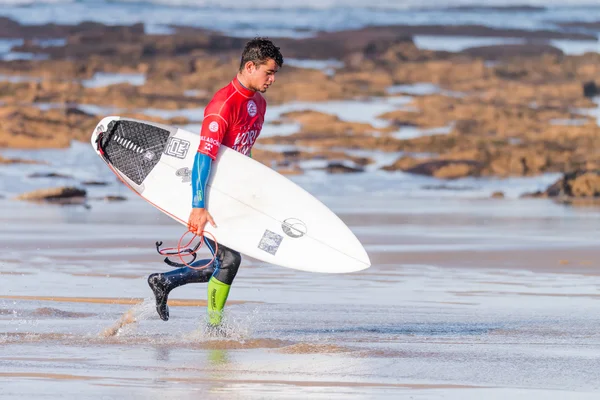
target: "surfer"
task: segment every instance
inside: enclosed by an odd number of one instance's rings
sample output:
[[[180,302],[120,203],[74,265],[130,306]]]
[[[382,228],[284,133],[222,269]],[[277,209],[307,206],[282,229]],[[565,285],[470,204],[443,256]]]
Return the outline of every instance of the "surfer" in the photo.
[[[216,228],[216,223],[205,206],[206,187],[212,163],[215,159],[220,145],[224,145],[251,157],[251,150],[263,126],[266,107],[266,102],[262,94],[275,82],[275,75],[284,62],[279,48],[266,38],[256,38],[246,43],[236,77],[226,86],[218,91],[206,107],[200,135],[200,141],[192,170],[192,209],[188,222],[188,229],[192,232],[201,235],[207,222]],[[169,320],[168,296],[171,290],[183,285],[196,282],[208,282],[208,323],[213,326],[221,325],[222,312],[232,284],[241,262],[241,254],[205,237],[205,242],[215,258],[214,262],[206,269],[196,269],[185,267],[162,273],[151,274],[148,278],[148,283],[156,298],[156,309],[161,319],[165,321]],[[211,260],[201,260],[193,263],[192,266],[206,265]]]

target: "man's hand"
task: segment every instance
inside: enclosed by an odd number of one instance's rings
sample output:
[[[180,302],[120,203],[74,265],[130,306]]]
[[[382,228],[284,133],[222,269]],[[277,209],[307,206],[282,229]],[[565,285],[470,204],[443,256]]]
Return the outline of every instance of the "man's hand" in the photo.
[[[189,231],[194,233],[197,235],[201,235],[207,222],[210,222],[212,226],[216,228],[216,225],[212,217],[208,211],[204,208],[192,208],[189,218],[188,223],[188,227]]]

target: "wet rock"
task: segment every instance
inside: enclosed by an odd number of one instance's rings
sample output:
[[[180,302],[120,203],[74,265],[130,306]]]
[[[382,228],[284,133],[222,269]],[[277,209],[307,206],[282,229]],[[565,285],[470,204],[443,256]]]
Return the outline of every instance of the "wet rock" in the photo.
[[[287,57],[324,59],[337,58],[347,64],[331,76],[321,71],[285,66],[278,75],[278,82],[266,95],[269,105],[292,101],[321,101],[387,95],[386,89],[393,84],[427,82],[440,86],[442,93],[416,97],[409,108],[386,113],[390,128],[376,128],[370,125],[338,120],[335,116],[311,111],[287,114],[282,120],[297,122],[302,126],[299,133],[285,137],[260,138],[260,144],[290,144],[310,147],[320,154],[269,152],[255,155],[265,164],[279,168],[295,168],[296,162],[316,157],[333,162],[340,159],[362,167],[371,161],[349,156],[340,150],[345,148],[432,154],[430,159],[403,158],[386,170],[408,170],[424,163],[443,161],[444,165],[425,168],[431,175],[447,178],[472,174],[486,176],[534,175],[538,173],[599,168],[600,131],[594,118],[577,115],[573,109],[597,107],[582,91],[582,82],[590,83],[587,95],[592,96],[591,86],[600,74],[600,55],[592,53],[576,56],[520,51],[527,47],[492,46],[488,57],[499,57],[508,49],[511,57],[491,66],[469,50],[460,54],[419,50],[410,37],[415,34],[557,38],[557,32],[501,30],[475,26],[386,26],[339,32],[324,32],[312,38],[275,40]],[[82,24],[67,33],[67,45],[53,50],[52,57],[72,57],[41,61],[23,60],[0,63],[0,74],[29,75],[30,82],[0,82],[0,147],[40,148],[69,146],[72,140],[87,140],[99,117],[82,111],[78,104],[94,104],[122,108],[131,117],[163,123],[182,125],[190,122],[185,118],[164,119],[142,113],[147,108],[177,110],[204,106],[214,91],[228,83],[239,62],[239,51],[246,39],[224,37],[216,32],[179,29],[177,35],[145,35],[140,27],[125,29]],[[143,73],[146,77],[145,85],[118,84],[100,88],[86,88],[80,80],[92,77],[96,72]],[[419,128],[453,127],[450,134],[402,140],[393,137],[399,124],[409,124]],[[552,121],[576,119],[585,121],[578,126],[559,126]],[[33,28],[4,20],[9,29]],[[35,42],[27,41],[22,48],[34,51]],[[35,105],[58,108],[41,112]],[[194,96],[187,96],[190,90],[196,91]]]
[[[570,184],[570,192],[573,197],[600,197],[600,171],[595,171],[593,172],[589,171],[575,177]]]
[[[399,170],[404,171],[408,170],[422,163],[423,161],[422,159],[418,159],[408,156],[402,156],[392,164],[387,166],[382,167],[383,170],[390,171],[395,171]]]
[[[600,94],[600,91],[594,81],[588,81],[590,82],[585,82],[583,85],[583,92],[584,96],[589,98],[597,96]]]
[[[336,142],[342,147],[354,147],[343,145],[346,140],[350,142],[359,139],[364,139],[373,138],[373,133],[378,132],[387,132],[392,129],[383,129],[375,128],[371,125],[367,123],[350,122],[342,120],[334,115],[311,110],[305,110],[303,111],[295,111],[282,114],[283,120],[298,122],[301,126],[301,132],[282,137],[261,139],[261,143],[271,143],[275,141],[279,143],[301,144],[305,144],[311,147],[331,147],[331,141]],[[360,149],[360,145],[355,147]]]
[[[109,182],[101,181],[96,181],[90,180],[92,181],[83,181],[82,180],[81,185],[88,186],[106,186],[111,184]]]
[[[435,160],[417,164],[416,166],[406,169],[405,172],[436,177],[442,179],[455,179],[470,176],[478,176],[480,172],[481,166],[479,163],[469,160]]]
[[[565,174],[564,176],[548,188],[544,193],[545,196],[550,197],[600,197],[600,170],[590,171],[582,170]]]
[[[49,173],[33,173],[28,175],[27,177],[30,178],[49,178],[68,179],[73,179],[73,177],[71,176],[58,173],[51,172]]]
[[[307,43],[315,44],[321,41],[335,41],[339,43],[333,47],[339,47],[340,43],[351,48],[363,48],[369,42],[376,40],[383,40],[401,37],[411,37],[417,35],[442,36],[493,37],[535,39],[565,39],[597,41],[597,37],[590,34],[544,30],[527,30],[494,28],[481,25],[389,25],[387,26],[372,26],[354,30],[322,33],[313,38],[300,40]],[[286,41],[286,45],[290,42]]]
[[[104,201],[113,202],[126,201],[127,199],[126,197],[117,195],[108,195],[103,198]]]
[[[299,159],[300,155],[300,151],[298,150],[290,150],[286,151],[283,151],[282,153],[283,157],[287,160],[297,161]]]
[[[191,35],[187,34],[171,35],[146,35],[125,30],[98,30],[69,35],[66,44],[62,46],[43,47],[31,42],[27,42],[20,46],[16,46],[12,49],[16,51],[47,55],[53,59],[67,59],[82,60],[97,57],[112,57],[119,63],[126,62],[130,63],[135,59],[149,59],[157,57],[198,56],[220,52],[239,52],[243,47],[246,41],[245,39],[214,34],[203,34]]]
[[[543,198],[547,197],[545,193],[541,191],[535,191],[537,192],[523,193],[524,194],[520,195],[520,198],[527,199],[534,199]]]
[[[252,148],[252,157],[256,160],[269,167],[273,167],[282,163],[286,160],[281,152],[270,151],[259,148]]]
[[[352,166],[347,165],[341,162],[329,162],[327,166],[323,169],[327,172],[331,174],[352,173],[363,172],[363,169],[358,167]]]
[[[460,53],[473,57],[477,57],[489,60],[498,60],[516,57],[538,57],[544,54],[549,54],[557,56],[562,56],[564,55],[563,51],[553,46],[544,44],[507,44],[503,45],[483,46],[477,47],[473,47],[462,50]]]
[[[75,25],[60,25],[51,23],[40,25],[23,25],[16,21],[6,17],[0,16],[0,38],[23,38],[27,39],[36,38],[44,39],[53,38],[64,38],[72,34],[90,33],[94,32],[104,34],[111,32],[124,32],[139,35],[144,33],[144,25],[140,23],[129,26],[107,25],[94,22],[85,22]]]
[[[510,151],[495,151],[494,154],[488,153],[488,159],[484,174],[489,175],[506,177],[509,176],[521,176],[536,175],[547,170],[549,163],[548,157],[544,153],[539,153],[535,150],[523,149],[511,147]]]
[[[5,107],[0,109],[0,147],[23,148],[64,148],[70,145],[71,140],[88,141],[90,133],[97,123],[97,119],[93,116],[66,113],[64,109],[53,109],[46,111],[31,107]]]
[[[72,200],[85,198],[87,193],[85,190],[74,187],[59,187],[57,188],[41,189],[19,195],[16,200],[37,201],[60,202],[63,200]]]
[[[275,169],[280,174],[289,176],[294,175],[300,175],[304,173],[303,169],[296,165],[291,165],[287,166],[276,166]]]
[[[1,156],[0,157],[0,165],[3,164],[46,164],[43,162],[33,160],[29,160],[17,158],[5,158]]]
[[[65,111],[66,116],[77,116],[90,117],[94,117],[94,115],[86,112],[76,107],[72,107],[66,106]]]
[[[338,100],[371,93],[374,94],[378,89],[368,87],[368,81],[360,81],[360,78],[350,77],[346,75],[338,73],[333,77],[329,77],[324,71],[285,67],[284,64],[284,69],[278,79],[277,84],[270,89],[266,96],[269,104],[280,104],[295,101],[321,101]],[[383,89],[379,88],[379,94],[381,94]],[[386,77],[381,77],[380,81]],[[367,91],[362,91],[365,87]],[[346,87],[343,83],[347,83]]]
[[[496,191],[491,194],[491,198],[496,199],[504,199],[505,197],[505,196],[504,192],[500,191]]]
[[[447,58],[446,53],[419,49],[414,43],[410,36],[401,36],[384,39],[379,39],[368,42],[362,49],[346,53],[342,59],[344,63],[345,67],[337,71],[336,76],[346,72],[359,70],[372,73],[365,77],[369,80],[380,79],[383,77],[391,78],[387,72],[393,70],[399,63],[410,62],[421,62],[443,58]]]

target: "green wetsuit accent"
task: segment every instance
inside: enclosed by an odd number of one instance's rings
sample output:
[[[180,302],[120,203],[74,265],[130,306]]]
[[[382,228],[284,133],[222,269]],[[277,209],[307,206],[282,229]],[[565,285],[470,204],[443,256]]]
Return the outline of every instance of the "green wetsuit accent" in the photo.
[[[231,286],[224,283],[218,280],[213,276],[208,283],[208,320],[210,325],[215,326],[220,325],[222,319],[223,311]]]

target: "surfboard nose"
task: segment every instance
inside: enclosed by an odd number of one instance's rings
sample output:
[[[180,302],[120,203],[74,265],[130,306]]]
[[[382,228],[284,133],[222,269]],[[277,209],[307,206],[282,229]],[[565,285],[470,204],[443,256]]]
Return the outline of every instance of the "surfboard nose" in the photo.
[[[366,250],[360,241],[354,235],[355,243],[353,250],[347,254],[353,259],[352,264],[348,266],[349,272],[357,272],[369,268],[371,265],[371,261],[369,256]]]
[[[110,122],[115,121],[120,119],[120,117],[114,116],[110,116],[102,119],[96,126],[93,131],[91,135],[90,140],[91,143],[94,148],[97,148],[97,142],[99,134],[102,133],[106,132],[107,129]]]

